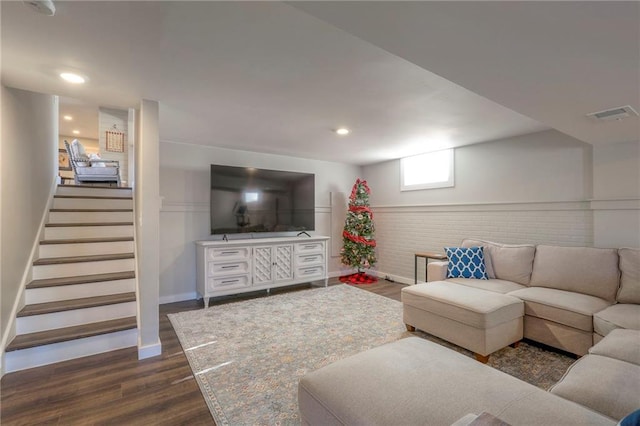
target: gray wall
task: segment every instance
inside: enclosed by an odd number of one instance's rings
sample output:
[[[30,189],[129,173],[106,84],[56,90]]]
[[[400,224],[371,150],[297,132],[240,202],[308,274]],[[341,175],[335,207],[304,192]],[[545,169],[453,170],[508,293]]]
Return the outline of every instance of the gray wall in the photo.
[[[220,235],[210,236],[209,220],[210,165],[214,163],[224,165],[252,167],[310,173],[315,173],[315,200],[316,210],[314,235],[331,235],[331,219],[330,192],[348,193],[362,169],[358,166],[285,156],[183,144],[161,141],[160,146],[160,195],[162,199],[160,222],[160,303],[195,298],[195,240],[220,239]],[[336,274],[342,269],[338,258],[330,258],[329,271]]]
[[[8,326],[13,307],[20,292],[23,276],[29,265],[29,261],[34,244],[39,236],[40,226],[54,186],[57,168],[58,132],[58,108],[57,97],[9,88],[2,86],[1,91],[2,114],[1,149],[1,230],[0,256],[1,272],[0,299],[2,332],[3,340],[8,332]]]
[[[455,246],[468,236],[509,243],[540,243],[581,246],[593,245],[593,215],[589,202],[592,192],[592,146],[555,131],[545,131],[532,134],[459,148],[455,152],[455,187],[400,192],[400,166],[397,160],[364,167],[363,173],[372,190],[371,200],[376,227],[378,270],[382,275],[389,275],[400,281],[413,282],[414,268],[414,253],[429,250],[442,251],[444,246]],[[422,260],[419,273],[424,281],[424,264]]]
[[[601,247],[640,247],[640,141],[615,144],[594,148],[594,200],[592,204],[594,211],[594,245]]]
[[[591,146],[556,131],[545,131],[528,135],[463,147],[455,150],[455,187],[412,191],[400,191],[400,160],[395,160],[364,167],[364,174],[372,190],[371,201],[372,206],[437,204],[446,203],[478,203],[585,200],[591,197],[592,186],[591,165],[592,159]]]

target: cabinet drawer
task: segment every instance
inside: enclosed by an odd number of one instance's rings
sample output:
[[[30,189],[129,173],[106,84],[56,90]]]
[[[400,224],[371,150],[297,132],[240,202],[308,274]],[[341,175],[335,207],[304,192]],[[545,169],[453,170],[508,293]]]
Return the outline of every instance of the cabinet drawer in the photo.
[[[302,267],[311,266],[319,264],[324,264],[324,253],[316,253],[314,254],[297,255],[296,260],[297,266]]]
[[[218,276],[234,274],[242,274],[250,272],[250,263],[248,259],[244,261],[234,262],[208,262],[208,266],[207,275],[211,277],[212,276]]]
[[[324,265],[317,265],[319,266],[305,267],[301,267],[297,269],[296,279],[307,279],[324,278]]]
[[[295,243],[295,249],[296,253],[301,253],[299,254],[308,253],[324,252],[324,243],[320,241],[321,242]]]
[[[232,289],[237,288],[250,287],[250,280],[248,275],[239,275],[237,276],[233,276],[210,278],[207,281],[207,290],[211,291]]]
[[[214,248],[207,248],[207,252],[206,256],[207,260],[213,261],[224,260],[248,259],[250,256],[250,247],[230,247],[228,248],[216,247]]]

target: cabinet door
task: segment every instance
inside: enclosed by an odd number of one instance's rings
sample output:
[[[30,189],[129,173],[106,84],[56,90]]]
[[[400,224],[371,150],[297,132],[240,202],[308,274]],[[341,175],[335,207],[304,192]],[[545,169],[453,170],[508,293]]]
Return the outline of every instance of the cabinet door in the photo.
[[[259,246],[254,248],[253,277],[253,284],[256,285],[265,284],[272,281],[272,267],[273,265],[272,246]]]
[[[293,278],[293,269],[292,265],[293,257],[293,245],[279,245],[274,247],[275,255],[273,270],[273,278],[276,282],[292,280]]]

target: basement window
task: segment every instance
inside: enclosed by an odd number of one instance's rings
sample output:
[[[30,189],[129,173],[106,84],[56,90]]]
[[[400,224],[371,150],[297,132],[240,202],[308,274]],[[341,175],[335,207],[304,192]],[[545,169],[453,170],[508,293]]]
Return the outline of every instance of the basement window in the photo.
[[[454,149],[445,149],[447,150],[436,151],[414,156],[402,158],[400,162],[401,168],[401,191],[419,190],[450,187],[454,186]]]

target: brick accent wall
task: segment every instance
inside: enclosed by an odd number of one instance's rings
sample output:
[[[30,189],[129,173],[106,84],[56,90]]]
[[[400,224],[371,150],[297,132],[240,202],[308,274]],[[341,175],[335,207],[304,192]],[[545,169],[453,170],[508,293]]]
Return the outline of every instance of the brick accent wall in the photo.
[[[378,263],[375,268],[381,276],[388,275],[397,281],[413,284],[414,270],[414,253],[422,251],[443,251],[443,246],[458,246],[464,238],[471,237],[505,243],[517,243],[548,244],[570,246],[593,246],[593,213],[588,202],[555,202],[551,203],[508,203],[455,205],[443,206],[417,206],[373,207],[376,232]],[[424,259],[418,259],[418,278],[424,282],[425,271]]]

